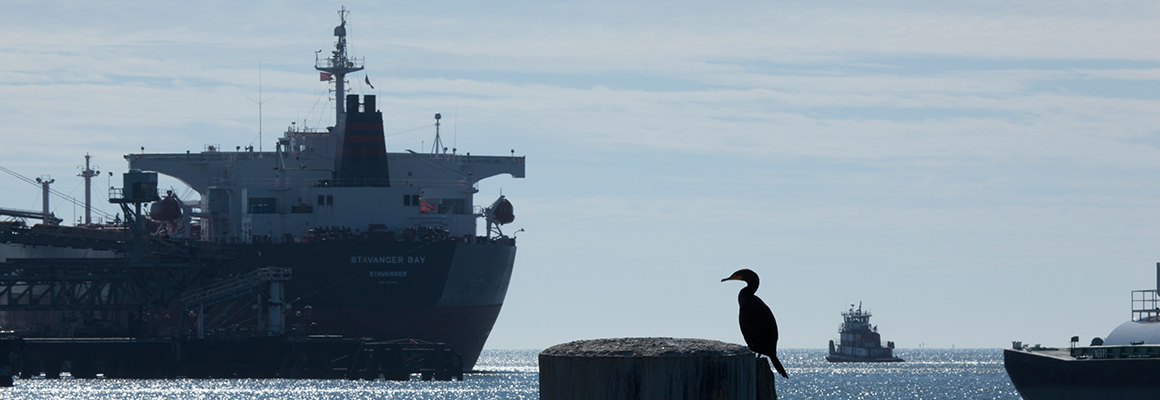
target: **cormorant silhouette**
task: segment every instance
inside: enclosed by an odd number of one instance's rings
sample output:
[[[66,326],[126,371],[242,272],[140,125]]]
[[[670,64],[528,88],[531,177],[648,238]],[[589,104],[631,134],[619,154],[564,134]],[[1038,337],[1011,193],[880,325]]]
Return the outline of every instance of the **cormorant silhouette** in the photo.
[[[747,345],[750,350],[758,354],[767,356],[771,361],[774,367],[781,376],[788,378],[788,374],[776,356],[776,347],[778,339],[778,329],[776,321],[770,309],[755,293],[759,285],[759,276],[750,269],[741,269],[721,281],[738,280],[748,283],[738,294],[740,328]]]

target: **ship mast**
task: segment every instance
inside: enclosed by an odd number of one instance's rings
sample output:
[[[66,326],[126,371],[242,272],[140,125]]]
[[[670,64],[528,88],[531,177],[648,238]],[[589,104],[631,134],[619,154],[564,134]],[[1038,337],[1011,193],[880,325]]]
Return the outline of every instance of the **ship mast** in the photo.
[[[91,178],[92,178],[100,174],[100,172],[93,170],[90,166],[90,154],[85,154],[85,163],[84,170],[77,176],[84,178],[85,188],[85,201],[84,206],[85,210],[84,219],[84,224],[91,224]]]
[[[358,71],[363,69],[363,61],[356,58],[350,58],[347,52],[346,29],[346,16],[349,12],[344,7],[339,11],[341,24],[334,29],[334,34],[337,38],[332,56],[324,59],[316,59],[316,69],[330,74],[335,78],[336,114],[336,127],[341,126],[341,121],[345,111],[345,74]]]
[[[442,147],[442,143],[439,132],[441,115],[440,113],[436,113],[435,116],[436,124],[435,122],[436,132],[435,138],[432,149],[432,154],[439,154],[440,150]],[[444,147],[443,153],[446,152]]]
[[[42,186],[42,200],[43,204],[42,211],[42,217],[41,217],[45,224],[50,225],[58,225],[52,221],[54,217],[50,210],[50,185],[56,181],[45,175],[43,178],[39,177],[34,180]]]

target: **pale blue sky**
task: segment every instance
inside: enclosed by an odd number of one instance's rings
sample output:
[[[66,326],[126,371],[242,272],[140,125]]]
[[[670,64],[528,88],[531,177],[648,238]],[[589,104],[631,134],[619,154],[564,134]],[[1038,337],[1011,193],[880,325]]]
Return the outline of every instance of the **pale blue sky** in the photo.
[[[739,342],[735,297],[742,284],[718,282],[738,268],[752,268],[764,278],[760,294],[779,317],[784,348],[824,348],[849,304],[864,301],[884,337],[902,347],[1007,347],[1012,340],[1063,346],[1072,335],[1104,336],[1129,316],[1129,290],[1152,288],[1160,255],[1160,46],[1160,5],[1150,1],[924,2],[692,2],[435,2],[329,1],[160,3],[111,0],[106,2],[8,1],[0,18],[0,164],[29,176],[52,175],[58,190],[82,197],[81,179],[75,177],[87,151],[103,171],[124,172],[123,153],[201,151],[205,145],[257,146],[259,63],[265,99],[262,146],[269,148],[291,120],[317,126],[331,123],[312,53],[330,47],[340,5],[352,10],[348,28],[353,54],[364,58],[374,90],[351,78],[355,90],[379,95],[391,151],[430,150],[432,114],[443,113],[445,141],[466,153],[527,155],[527,179],[495,178],[483,182],[476,204],[489,204],[501,191],[514,202],[520,248],[506,304],[487,347],[541,348],[577,339],[632,336],[696,337]],[[0,207],[38,209],[39,191],[8,175],[0,175]],[[56,199],[57,214],[74,221],[82,211]]]

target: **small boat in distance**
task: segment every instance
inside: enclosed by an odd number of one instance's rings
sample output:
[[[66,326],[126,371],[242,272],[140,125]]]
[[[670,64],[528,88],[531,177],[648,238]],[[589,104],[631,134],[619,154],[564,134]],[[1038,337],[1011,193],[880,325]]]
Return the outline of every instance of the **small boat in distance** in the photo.
[[[830,362],[900,362],[904,360],[893,356],[894,343],[888,341],[885,347],[881,345],[881,339],[876,327],[869,324],[870,312],[862,310],[861,301],[855,309],[853,304],[848,311],[842,313],[844,321],[840,327],[840,343],[836,345],[832,339],[829,343],[829,354],[825,359]]]

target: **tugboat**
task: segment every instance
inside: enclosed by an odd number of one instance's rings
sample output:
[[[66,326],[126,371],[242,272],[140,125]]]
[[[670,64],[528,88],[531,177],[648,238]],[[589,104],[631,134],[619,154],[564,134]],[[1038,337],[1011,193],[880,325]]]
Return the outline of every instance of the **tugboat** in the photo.
[[[1157,289],[1132,290],[1132,319],[1121,324],[1108,335],[1106,340],[1093,338],[1089,347],[1078,347],[1079,337],[1073,335],[1069,349],[1048,348],[1039,345],[1025,346],[1021,341],[1014,341],[1012,348],[1004,350],[1004,364],[1010,380],[1023,399],[1030,400],[1050,399],[1057,400],[1084,399],[1136,399],[1155,398],[1160,391],[1160,262],[1157,266]]]
[[[825,359],[830,362],[900,362],[905,360],[893,356],[894,343],[888,341],[884,348],[881,344],[881,339],[876,326],[872,326],[869,322],[871,315],[869,311],[864,311],[860,301],[856,309],[853,304],[848,311],[842,313],[844,321],[840,327],[840,344],[836,345],[832,339],[829,343],[829,354]]]

